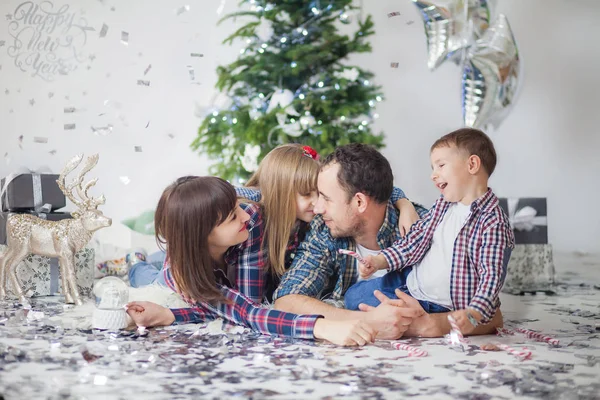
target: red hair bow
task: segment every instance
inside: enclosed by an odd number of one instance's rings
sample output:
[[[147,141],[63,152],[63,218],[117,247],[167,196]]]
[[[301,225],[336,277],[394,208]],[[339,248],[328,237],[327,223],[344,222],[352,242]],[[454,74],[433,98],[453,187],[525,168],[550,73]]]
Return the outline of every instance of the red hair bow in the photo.
[[[311,147],[306,145],[304,146],[303,147],[304,155],[314,160],[318,160],[319,156],[318,153]]]

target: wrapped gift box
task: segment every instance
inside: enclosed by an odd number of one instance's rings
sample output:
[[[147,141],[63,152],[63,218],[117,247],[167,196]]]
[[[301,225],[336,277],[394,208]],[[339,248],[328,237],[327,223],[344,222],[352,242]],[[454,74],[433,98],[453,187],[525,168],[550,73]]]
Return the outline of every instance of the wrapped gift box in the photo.
[[[54,295],[62,292],[61,276],[58,263],[58,259],[33,254],[27,256],[17,267],[17,275],[27,296],[34,297]],[[90,297],[92,290],[94,273],[95,257],[94,249],[89,248],[85,248],[78,252],[75,256],[77,284],[79,292],[83,297]],[[6,246],[0,244],[0,255],[5,252]],[[12,287],[9,280],[7,289],[12,294]]]
[[[499,198],[500,205],[508,215],[514,234],[516,244],[548,244],[547,210],[547,203],[546,198]]]
[[[504,286],[503,291],[507,293],[520,295],[525,293],[544,292],[551,294],[555,294],[555,267],[553,261],[552,245],[548,244],[517,244],[513,250],[507,269],[507,273]]]
[[[14,211],[37,210],[47,204],[51,205],[49,211],[53,211],[65,207],[66,203],[65,196],[59,187],[56,181],[60,175],[52,174],[41,174],[27,173],[18,175],[8,182],[5,188],[5,179],[0,180],[0,188],[2,188],[3,193],[1,201],[2,207],[1,211]]]
[[[71,214],[69,212],[43,213],[37,213],[32,211],[26,213],[34,215],[46,220],[53,221],[59,221],[64,219],[71,218]],[[6,244],[7,239],[6,230],[6,224],[9,216],[16,213],[8,212],[0,212],[0,244],[2,245]]]

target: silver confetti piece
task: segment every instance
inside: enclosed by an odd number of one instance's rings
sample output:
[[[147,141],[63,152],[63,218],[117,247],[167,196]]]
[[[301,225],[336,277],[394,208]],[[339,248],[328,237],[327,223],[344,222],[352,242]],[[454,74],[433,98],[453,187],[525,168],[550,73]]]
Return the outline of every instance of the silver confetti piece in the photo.
[[[177,9],[176,10],[176,15],[178,16],[190,10],[190,6],[189,5],[185,5],[183,6],[182,6]]]
[[[113,127],[114,126],[110,124],[104,127],[96,127],[92,126],[91,128],[94,134],[101,136],[105,136],[108,134],[112,133]]]
[[[125,185],[127,185],[131,182],[129,177],[125,176],[122,176],[119,178],[121,182]]]
[[[201,53],[191,53],[190,56],[193,57],[203,57],[205,56]]]
[[[29,103],[32,107],[35,103],[35,99],[30,99],[29,102]]]
[[[33,140],[36,143],[48,143],[48,138],[46,137],[34,137]]]
[[[64,124],[64,130],[72,130],[76,129],[76,124],[72,123],[68,124]]]
[[[221,15],[223,11],[225,6],[226,0],[221,0],[221,2],[217,10],[216,11],[217,15]]]
[[[76,110],[76,108],[74,107],[65,107],[64,109],[64,113],[74,113]]]
[[[58,150],[54,149],[50,151],[49,150],[49,154],[54,155],[58,152],[56,151]]]
[[[408,21],[407,21],[406,25],[410,25],[414,24],[414,21],[412,20]]]
[[[148,80],[137,80],[137,85],[144,86],[150,86],[150,81]]]
[[[387,14],[388,18],[391,18],[392,17],[401,15],[401,13],[396,11],[397,12],[391,12]]]
[[[190,80],[194,81],[195,80],[195,76],[194,69],[191,65],[189,65],[187,66],[190,78]]]
[[[147,75],[147,74],[150,70],[152,67],[152,66],[150,63],[147,68],[146,68],[144,72],[144,76]]]
[[[125,45],[127,46],[128,45],[129,37],[129,33],[124,31],[122,31],[121,34],[121,42]]]
[[[134,146],[135,153],[136,152],[142,152],[142,146]]]
[[[144,127],[147,128],[148,128],[150,124],[150,121],[148,121],[146,126]]]
[[[102,38],[106,37],[108,30],[108,26],[105,24],[103,24],[101,30],[99,34],[99,37]]]
[[[172,139],[176,136],[175,135],[171,133],[170,132],[167,136]]]
[[[391,68],[397,68],[399,67],[399,63],[397,62],[393,62],[390,64]]]

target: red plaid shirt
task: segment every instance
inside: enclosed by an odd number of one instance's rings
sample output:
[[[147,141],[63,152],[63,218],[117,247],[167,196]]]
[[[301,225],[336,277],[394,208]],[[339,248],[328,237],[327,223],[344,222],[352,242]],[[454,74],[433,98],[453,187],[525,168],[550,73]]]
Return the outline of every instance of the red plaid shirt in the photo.
[[[261,247],[264,225],[260,206],[253,204],[242,204],[240,205],[250,216],[248,223],[249,237],[246,241],[229,249],[224,257],[227,268],[227,275],[220,270],[215,270],[215,275],[220,289],[224,296],[232,304],[220,303],[214,305],[202,302],[196,303],[192,308],[171,309],[177,323],[194,323],[215,319],[220,317],[227,321],[248,327],[263,334],[273,334],[292,337],[310,339],[314,338],[313,332],[315,323],[320,316],[314,315],[298,315],[261,307],[267,278],[265,268],[268,253]],[[178,292],[170,270],[170,266],[166,263],[163,269],[165,281],[172,290]]]
[[[471,204],[471,212],[454,243],[451,278],[451,297],[455,310],[471,308],[477,311],[483,316],[482,323],[488,322],[494,315],[500,305],[499,294],[504,282],[511,252],[514,247],[514,236],[508,218],[499,205],[498,199],[489,188],[486,193]],[[418,264],[429,250],[436,227],[441,223],[446,212],[452,203],[445,201],[442,195],[426,215],[413,225],[406,237],[395,242],[393,246],[382,251],[388,262],[390,271],[399,270],[405,267]]]

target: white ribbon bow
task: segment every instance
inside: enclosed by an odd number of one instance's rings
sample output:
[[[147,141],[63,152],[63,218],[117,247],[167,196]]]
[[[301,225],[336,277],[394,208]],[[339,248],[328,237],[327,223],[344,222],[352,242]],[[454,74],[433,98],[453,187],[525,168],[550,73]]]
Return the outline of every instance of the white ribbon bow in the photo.
[[[521,231],[532,231],[535,226],[547,226],[547,216],[537,216],[537,210],[530,206],[525,206],[517,211],[518,198],[510,198],[506,200],[508,201],[509,220],[512,228]]]

